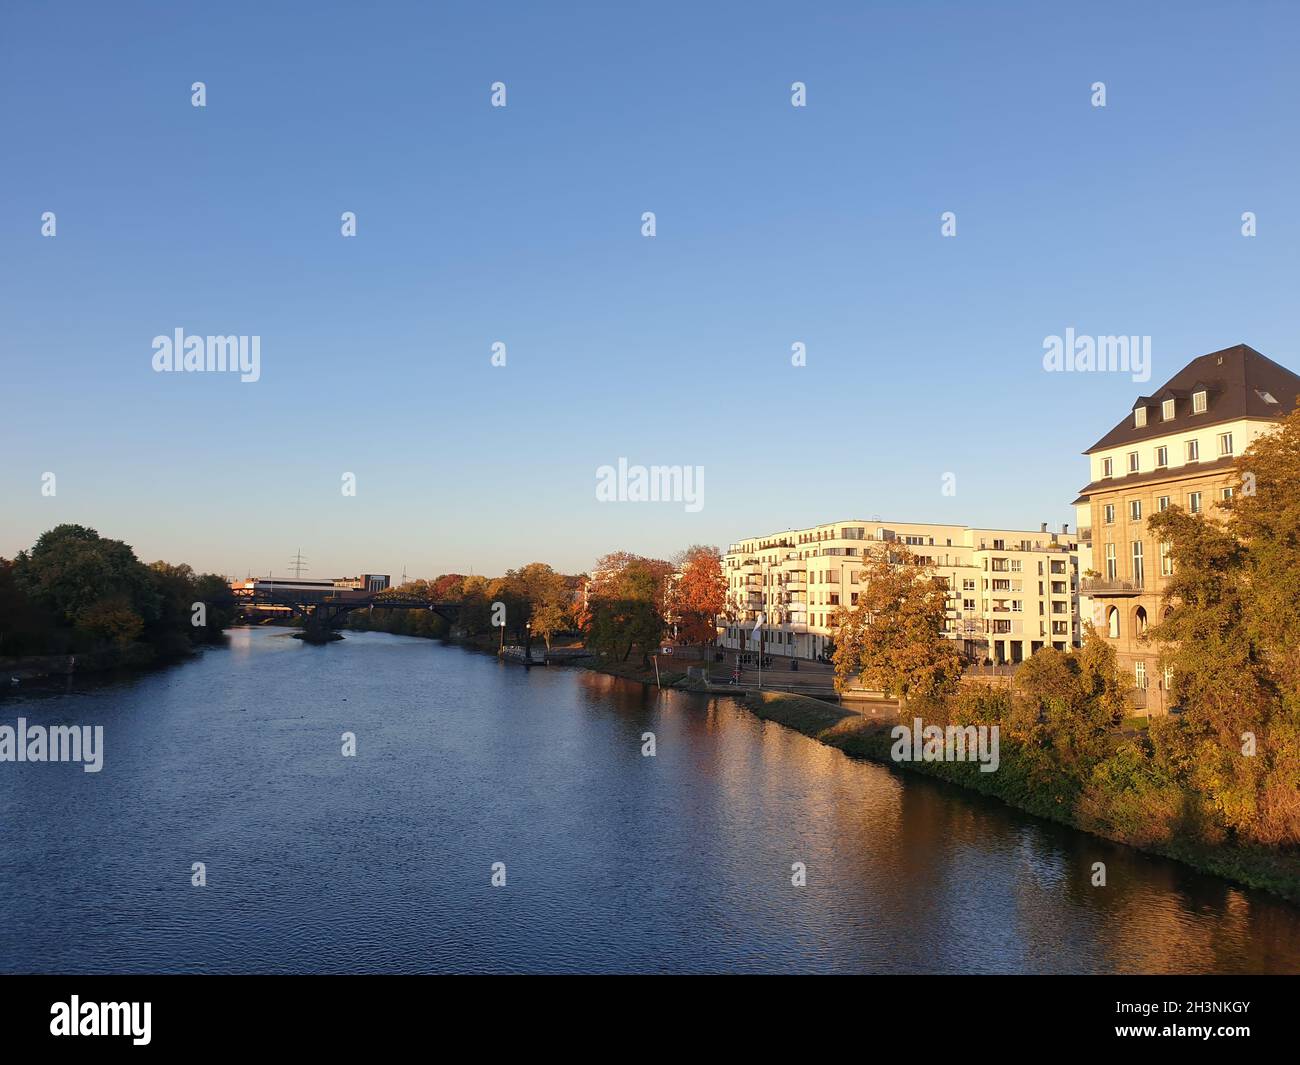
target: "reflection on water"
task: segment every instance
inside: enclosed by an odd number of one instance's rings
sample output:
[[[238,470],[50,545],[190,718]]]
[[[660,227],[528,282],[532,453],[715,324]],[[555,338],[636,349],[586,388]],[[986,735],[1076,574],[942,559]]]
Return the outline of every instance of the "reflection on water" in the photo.
[[[758,721],[727,699],[663,692],[580,671],[521,668],[428,641],[360,633],[329,647],[311,647],[268,630],[236,630],[229,645],[176,668],[103,682],[81,678],[0,700],[0,722],[104,724],[106,755],[99,775],[70,766],[0,764],[0,971],[532,971],[1121,972],[1300,971],[1300,910],[1268,897],[1023,815],[936,782],[857,762],[782,727]],[[1092,862],[1107,862],[1108,888],[1090,887]],[[357,758],[339,755],[343,731],[357,734]],[[208,887],[190,887],[194,861],[206,862]],[[491,865],[506,862],[507,887],[490,887]],[[640,755],[644,732],[656,733],[657,757]],[[794,862],[807,865],[807,887],[790,884]]]

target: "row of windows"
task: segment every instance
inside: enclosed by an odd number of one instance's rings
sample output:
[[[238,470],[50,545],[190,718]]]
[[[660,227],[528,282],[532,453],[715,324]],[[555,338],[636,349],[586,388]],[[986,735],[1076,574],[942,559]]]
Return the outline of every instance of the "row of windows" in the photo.
[[[1130,556],[1132,565],[1131,576],[1135,584],[1142,585],[1144,581],[1144,541],[1130,541]],[[1106,578],[1111,581],[1118,580],[1117,551],[1115,543],[1106,543],[1104,557]],[[1160,544],[1161,576],[1172,576],[1174,571],[1174,564],[1167,544]]]
[[[1229,432],[1218,435],[1218,454],[1220,458],[1233,456],[1234,452],[1233,434]],[[1184,441],[1185,463],[1200,462],[1199,439],[1193,438]],[[1155,448],[1155,468],[1160,469],[1169,467],[1169,447],[1163,445]],[[1140,451],[1128,452],[1128,473],[1132,474],[1141,472]],[[1102,479],[1114,477],[1114,459],[1106,456],[1102,461]]]
[[[1195,514],[1203,511],[1203,493],[1193,492],[1187,496],[1189,512]],[[1129,521],[1141,521],[1143,514],[1143,505],[1141,500],[1129,500]],[[1115,504],[1106,504],[1103,508],[1103,521],[1105,525],[1115,525],[1116,508]],[[1160,496],[1157,500],[1157,511],[1163,512],[1169,509],[1171,496]],[[1225,501],[1233,498],[1236,489],[1230,486],[1220,489],[1220,498]]]
[[[1192,395],[1192,414],[1205,413],[1208,405],[1207,393],[1203,390],[1199,390]],[[1161,408],[1161,421],[1172,421],[1176,416],[1176,399],[1170,398],[1162,401]],[[1148,414],[1146,405],[1134,408],[1135,426],[1139,428],[1146,426]]]

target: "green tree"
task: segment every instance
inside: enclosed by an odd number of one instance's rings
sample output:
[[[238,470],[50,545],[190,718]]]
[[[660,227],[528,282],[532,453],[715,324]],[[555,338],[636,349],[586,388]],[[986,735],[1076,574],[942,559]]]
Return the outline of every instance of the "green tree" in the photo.
[[[668,563],[630,556],[618,558],[617,566],[607,564],[615,556],[606,556],[597,567],[601,577],[588,592],[587,646],[602,654],[626,661],[634,647],[640,647],[644,661],[648,662],[650,650],[658,645],[664,629],[664,620],[661,608],[667,574],[672,570]]]
[[[79,525],[63,524],[42,534],[30,551],[20,552],[14,561],[14,583],[33,602],[74,626],[89,611],[108,601],[133,612],[147,625],[160,617],[161,601],[147,567],[141,564],[130,547],[124,542],[102,538],[96,531]]]

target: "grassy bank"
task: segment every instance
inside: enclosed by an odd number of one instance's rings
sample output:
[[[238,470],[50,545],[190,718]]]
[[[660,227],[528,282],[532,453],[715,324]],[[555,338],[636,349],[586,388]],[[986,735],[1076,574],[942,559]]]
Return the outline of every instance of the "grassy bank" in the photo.
[[[786,726],[855,757],[940,779],[999,800],[1022,811],[1141,850],[1181,862],[1193,868],[1300,903],[1300,856],[1274,851],[1226,846],[1214,848],[1172,840],[1159,844],[1138,846],[1129,840],[1101,834],[1079,823],[1074,813],[1075,795],[1064,786],[1055,789],[1031,784],[1022,759],[1013,744],[1001,743],[999,771],[985,774],[973,762],[895,762],[889,753],[894,742],[889,731],[898,719],[889,713],[868,716],[808,697],[782,693],[756,692],[745,698],[744,703],[756,716]]]

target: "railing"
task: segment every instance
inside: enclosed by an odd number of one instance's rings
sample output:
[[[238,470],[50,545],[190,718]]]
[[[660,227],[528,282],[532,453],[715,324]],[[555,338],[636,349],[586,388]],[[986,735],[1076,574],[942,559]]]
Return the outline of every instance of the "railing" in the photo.
[[[1081,592],[1085,594],[1103,594],[1128,595],[1139,594],[1144,591],[1143,583],[1117,579],[1097,578],[1095,579],[1086,579],[1081,582]]]

